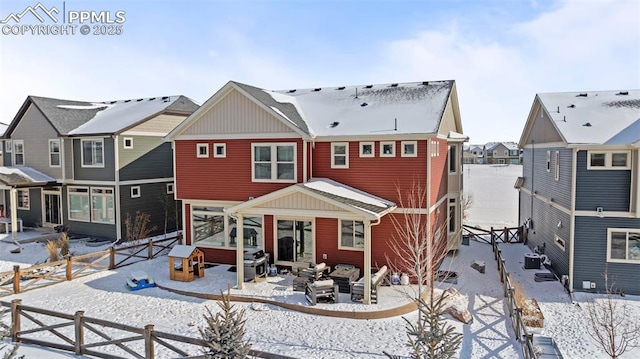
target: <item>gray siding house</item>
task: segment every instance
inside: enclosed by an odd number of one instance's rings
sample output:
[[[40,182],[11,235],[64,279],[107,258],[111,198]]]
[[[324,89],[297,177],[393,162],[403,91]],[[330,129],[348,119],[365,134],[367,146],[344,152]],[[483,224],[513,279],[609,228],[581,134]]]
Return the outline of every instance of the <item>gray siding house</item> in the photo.
[[[640,100],[640,90],[570,93],[552,93],[536,95],[519,144],[523,150],[523,177],[518,179],[516,186],[519,190],[519,220],[527,229],[527,244],[548,256],[552,268],[570,291],[605,291],[604,273],[608,273],[609,285],[615,284],[615,290],[631,294],[640,294]]]
[[[172,150],[169,143],[162,141],[164,137],[199,106],[185,96],[173,96],[105,102],[85,102],[29,96],[25,101],[3,135],[4,148],[3,165],[0,172],[9,174],[16,172],[23,175],[36,173],[41,180],[32,185],[21,180],[19,189],[8,180],[0,183],[0,189],[5,193],[0,199],[7,217],[10,210],[11,192],[15,192],[17,217],[21,218],[24,225],[33,227],[66,225],[71,234],[116,240],[127,237],[127,220],[135,218],[137,212],[150,214],[150,222],[147,227],[156,229],[151,234],[180,229],[180,205],[174,200],[173,187],[174,180]]]
[[[483,156],[483,163],[488,164],[521,164],[521,153],[516,142],[490,142],[485,145],[482,152]]]

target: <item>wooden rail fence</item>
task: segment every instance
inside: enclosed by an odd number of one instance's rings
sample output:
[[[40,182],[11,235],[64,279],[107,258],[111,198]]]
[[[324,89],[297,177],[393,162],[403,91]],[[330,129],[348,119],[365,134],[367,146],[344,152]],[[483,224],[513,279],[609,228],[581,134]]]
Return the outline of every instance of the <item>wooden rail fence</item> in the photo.
[[[500,241],[506,243],[523,243],[525,238],[524,233],[524,229],[522,226],[518,227],[509,227],[497,228],[491,227],[489,230],[478,227],[474,227],[467,225],[462,225],[463,235],[473,239],[487,243],[491,243],[493,241]]]
[[[113,359],[129,358],[146,359],[155,359],[157,354],[163,357],[201,359],[205,358],[202,348],[207,347],[207,343],[202,339],[162,332],[154,330],[154,325],[148,324],[141,328],[85,316],[83,311],[78,311],[72,315],[39,308],[22,305],[20,298],[9,302],[0,302],[2,306],[11,308],[11,334],[13,342],[38,345],[71,352],[77,355],[88,355],[100,358]],[[279,359],[294,359],[286,356],[254,350],[250,350],[250,356],[254,358]],[[97,349],[109,347],[110,352],[101,351]]]

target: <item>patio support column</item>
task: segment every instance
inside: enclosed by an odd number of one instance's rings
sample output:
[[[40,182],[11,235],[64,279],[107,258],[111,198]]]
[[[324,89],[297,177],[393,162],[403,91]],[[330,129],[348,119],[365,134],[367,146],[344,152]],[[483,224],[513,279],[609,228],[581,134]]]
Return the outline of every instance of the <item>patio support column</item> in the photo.
[[[244,239],[243,222],[243,218],[242,214],[237,214],[236,221],[236,262],[237,284],[237,289],[239,290],[243,289],[244,277],[244,252],[243,245]]]
[[[12,239],[14,243],[19,246],[17,239],[18,233],[17,234],[18,229],[17,216],[17,190],[14,186],[10,190],[10,194],[11,216],[11,223]]]
[[[368,220],[364,220],[364,301],[363,299],[364,304],[371,304],[371,222]]]

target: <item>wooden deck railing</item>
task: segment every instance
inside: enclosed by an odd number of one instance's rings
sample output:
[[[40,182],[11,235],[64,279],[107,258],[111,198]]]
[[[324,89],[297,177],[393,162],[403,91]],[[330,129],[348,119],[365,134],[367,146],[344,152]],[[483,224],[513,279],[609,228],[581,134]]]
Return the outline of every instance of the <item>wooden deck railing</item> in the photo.
[[[154,330],[154,325],[150,324],[146,325],[142,328],[85,316],[83,311],[78,311],[72,315],[34,307],[22,305],[20,298],[9,302],[0,302],[1,306],[11,308],[11,334],[13,342],[38,345],[71,352],[77,355],[88,355],[100,358],[113,359],[127,358],[148,359],[155,359],[157,354],[163,357],[174,357],[195,359],[205,358],[202,350],[208,344],[202,339],[162,332]],[[294,359],[290,357],[254,350],[250,350],[250,356],[254,358],[279,359]],[[109,346],[109,353],[99,350]]]

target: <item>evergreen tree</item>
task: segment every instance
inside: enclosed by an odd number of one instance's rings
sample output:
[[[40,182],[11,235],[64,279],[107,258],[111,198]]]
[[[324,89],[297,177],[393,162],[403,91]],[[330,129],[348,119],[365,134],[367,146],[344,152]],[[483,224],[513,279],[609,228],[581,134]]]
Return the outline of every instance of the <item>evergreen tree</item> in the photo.
[[[248,341],[244,341],[245,329],[244,309],[238,309],[231,304],[230,295],[230,289],[226,295],[222,293],[222,300],[217,302],[221,311],[215,314],[211,312],[210,308],[205,307],[206,311],[204,317],[206,321],[207,327],[199,329],[202,337],[208,345],[204,350],[205,358],[210,359],[234,359],[247,358],[251,345]]]

